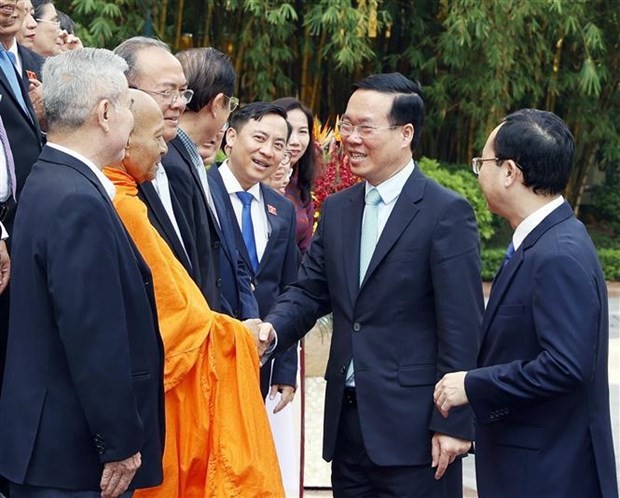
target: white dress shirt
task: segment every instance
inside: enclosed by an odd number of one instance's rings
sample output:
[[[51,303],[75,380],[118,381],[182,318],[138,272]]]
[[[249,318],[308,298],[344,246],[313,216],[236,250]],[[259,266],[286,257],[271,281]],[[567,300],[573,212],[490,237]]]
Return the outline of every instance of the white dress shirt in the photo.
[[[15,65],[19,75],[23,75],[23,66],[20,55],[19,54],[17,42],[15,38],[13,40],[12,46],[7,50],[10,52],[14,54],[16,61]]]
[[[1,221],[0,223],[0,240],[6,240],[9,236],[9,235],[4,226]]]
[[[271,230],[268,220],[265,208],[264,201],[259,182],[246,191],[253,196],[253,201],[251,205],[251,213],[255,239],[258,261],[260,262],[265,251]],[[242,216],[243,204],[235,193],[244,191],[228,165],[228,160],[225,160],[219,168],[220,173],[224,184],[231,201],[240,230],[242,226]]]
[[[116,190],[114,185],[93,162],[84,156],[70,149],[58,144],[47,142],[47,146],[65,153],[77,159],[86,165],[95,175],[100,182],[110,199],[113,200]]]
[[[161,163],[157,167],[156,177],[151,182],[154,187],[171,222],[180,242],[186,252],[183,238],[182,238],[180,230],[174,211],[172,204],[170,190],[169,181],[165,170]]]
[[[6,202],[11,194],[11,192],[9,181],[8,166],[5,153],[4,147],[2,142],[0,140],[0,203]]]
[[[515,251],[518,249],[528,235],[550,214],[564,203],[564,198],[560,195],[540,208],[535,211],[522,221],[517,227],[513,235],[512,240]]]

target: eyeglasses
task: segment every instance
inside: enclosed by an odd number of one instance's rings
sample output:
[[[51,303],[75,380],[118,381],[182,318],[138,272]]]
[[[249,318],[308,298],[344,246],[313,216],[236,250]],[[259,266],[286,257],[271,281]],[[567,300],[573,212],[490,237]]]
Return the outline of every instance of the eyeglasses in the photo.
[[[190,103],[193,97],[194,91],[190,89],[182,90],[172,90],[156,91],[143,89],[135,87],[129,87],[131,88],[140,90],[151,95],[159,97],[164,103],[173,104],[180,98],[185,105]]]
[[[505,158],[500,158],[496,157],[492,158],[488,158],[474,157],[471,162],[472,170],[475,175],[479,175],[482,166],[485,161],[495,161],[499,163],[503,162],[509,159]],[[522,166],[513,160],[514,164],[521,170],[523,170]],[[500,165],[502,164],[497,164]]]
[[[48,20],[39,18],[35,18],[35,21],[38,23],[46,23],[54,25],[57,28],[55,29],[60,29],[60,21],[56,20]]]
[[[227,100],[228,104],[228,107],[231,113],[237,108],[239,104],[239,100],[237,97],[224,95],[224,96]]]
[[[403,125],[398,125],[387,127],[378,127],[367,125],[358,125],[356,126],[349,122],[340,121],[337,126],[341,136],[346,137],[351,136],[356,130],[359,137],[363,139],[367,139],[371,138],[375,136],[376,132],[383,130],[390,130],[397,129]]]
[[[289,151],[285,151],[282,158],[280,162],[281,165],[286,165],[290,164],[291,158],[291,154]]]

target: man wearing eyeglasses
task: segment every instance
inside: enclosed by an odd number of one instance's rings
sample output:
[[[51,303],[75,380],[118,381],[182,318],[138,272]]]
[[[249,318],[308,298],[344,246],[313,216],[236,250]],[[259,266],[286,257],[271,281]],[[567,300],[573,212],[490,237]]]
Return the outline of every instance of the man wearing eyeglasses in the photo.
[[[206,169],[198,150],[198,144],[207,144],[212,148],[219,147],[218,138],[231,113],[238,106],[238,100],[232,96],[235,80],[234,68],[228,56],[213,48],[196,48],[181,52],[177,55],[186,76],[189,88],[195,93],[181,117],[177,137],[170,142],[169,152],[162,161],[169,173],[172,183],[184,205],[193,211],[194,228],[198,240],[204,238],[201,234],[209,230],[219,264],[217,283],[220,300],[217,310],[239,319],[258,318],[258,306],[251,285],[250,275],[237,251],[233,228],[221,200],[211,186]],[[192,180],[188,183],[184,180],[188,175]]]
[[[490,210],[507,219],[514,231],[505,259],[495,278],[482,324],[482,345],[476,369],[448,374],[436,385],[435,396],[437,407],[445,417],[460,406],[470,405],[476,416],[476,464],[479,498],[573,497],[618,498],[618,492],[610,415],[608,369],[609,326],[607,288],[594,246],[586,230],[562,195],[570,177],[575,146],[573,137],[565,123],[553,113],[526,108],[510,115],[489,135],[481,157],[473,159],[473,167]]]
[[[176,257],[199,287],[212,308],[217,310],[219,306],[219,294],[216,284],[216,263],[208,232],[200,232],[201,239],[197,238],[190,204],[179,198],[178,191],[172,187],[166,168],[159,166],[155,180],[138,185],[140,199],[147,205],[149,219],[160,235],[167,243]],[[130,87],[138,89],[150,95],[158,104],[164,117],[164,139],[170,148],[170,143],[177,135],[180,118],[193,95],[193,91],[187,88],[187,81],[180,63],[172,54],[168,46],[159,40],[141,36],[135,36],[122,43],[113,51],[126,60],[129,67],[127,77]],[[183,179],[185,184],[191,184],[191,177],[186,173]]]
[[[276,354],[301,338],[318,317],[333,312],[333,332],[326,376],[323,458],[332,462],[332,482],[335,498],[370,496],[405,496],[409,498],[454,498],[463,496],[461,458],[470,448],[473,437],[472,411],[462,408],[444,419],[433,407],[433,385],[443,375],[475,364],[483,305],[478,231],[473,210],[466,200],[427,178],[413,160],[413,153],[420,141],[425,112],[420,86],[398,73],[373,75],[356,84],[338,129],[353,172],[366,181],[328,198],[323,205],[318,230],[302,264],[297,281],[288,287],[268,316],[261,332],[264,348],[268,335],[278,334]]]

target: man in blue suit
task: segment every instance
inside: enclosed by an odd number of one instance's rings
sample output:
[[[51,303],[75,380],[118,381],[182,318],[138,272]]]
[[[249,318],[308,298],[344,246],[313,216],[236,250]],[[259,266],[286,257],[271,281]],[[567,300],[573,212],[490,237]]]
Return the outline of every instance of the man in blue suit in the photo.
[[[476,370],[448,374],[438,383],[435,392],[436,405],[445,416],[455,407],[469,403],[476,416],[476,461],[478,489],[480,498],[618,498],[618,492],[610,418],[608,375],[608,305],[606,285],[594,247],[587,232],[561,194],[568,182],[573,161],[574,140],[565,123],[551,112],[527,109],[509,115],[489,136],[481,157],[473,159],[473,167],[491,211],[507,219],[514,231],[504,263],[495,278],[482,326],[483,341]]]
[[[279,107],[269,103],[255,102],[245,106],[233,114],[226,135],[227,144],[230,148],[229,158],[218,168],[212,167],[209,171],[209,178],[215,200],[220,218],[232,220],[233,236],[238,250],[250,273],[261,319],[265,317],[277,298],[296,277],[297,269],[297,252],[295,240],[295,215],[292,203],[269,187],[260,183],[277,168],[285,152],[290,131],[285,112]],[[292,401],[296,387],[297,363],[296,345],[274,361],[268,362],[261,370],[261,390],[264,398],[271,388],[271,396],[281,395],[275,410],[279,411]]]
[[[159,335],[151,274],[112,206],[114,187],[99,170],[122,158],[133,123],[124,61],[107,50],[85,48],[49,58],[43,69],[45,80],[44,96],[49,128],[49,138],[23,189],[13,233],[10,323],[4,386],[0,404],[0,473],[11,481],[11,498],[64,497],[81,498],[130,496],[132,489],[158,485],[162,480],[162,459],[164,436],[163,377],[163,345]]]
[[[338,127],[353,173],[367,180],[328,198],[323,206],[318,231],[300,269],[298,280],[281,297],[266,319],[277,330],[278,342],[275,354],[300,339],[317,318],[332,311],[334,322],[330,353],[325,376],[327,381],[324,426],[323,457],[332,463],[332,481],[335,497],[379,497],[452,498],[462,496],[461,456],[469,450],[473,436],[473,419],[468,409],[457,410],[445,420],[434,409],[432,395],[434,384],[443,374],[475,365],[483,303],[478,232],[473,210],[463,198],[428,179],[413,160],[413,152],[421,137],[424,109],[420,86],[398,73],[373,75],[357,83]]]

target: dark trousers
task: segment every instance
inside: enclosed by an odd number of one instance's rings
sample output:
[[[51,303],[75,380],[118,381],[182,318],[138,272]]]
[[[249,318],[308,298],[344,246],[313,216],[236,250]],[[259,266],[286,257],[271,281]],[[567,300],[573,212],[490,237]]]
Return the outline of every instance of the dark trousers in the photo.
[[[13,498],[101,498],[101,491],[82,491],[66,490],[51,488],[45,488],[11,483],[10,492],[10,497]],[[133,491],[127,491],[118,498],[131,498]]]
[[[363,440],[354,390],[347,388],[339,425],[335,454],[332,463],[332,483],[334,498],[461,498],[463,489],[461,459],[458,459],[448,467],[443,477],[438,481],[434,479],[435,469],[431,468],[429,454],[429,464],[425,466],[394,466],[388,467],[375,465],[367,455]]]

